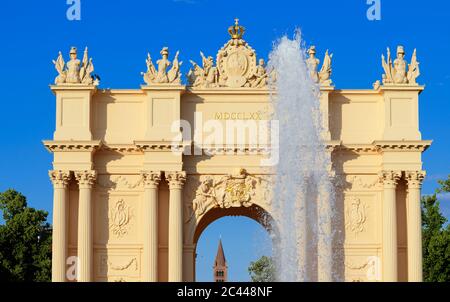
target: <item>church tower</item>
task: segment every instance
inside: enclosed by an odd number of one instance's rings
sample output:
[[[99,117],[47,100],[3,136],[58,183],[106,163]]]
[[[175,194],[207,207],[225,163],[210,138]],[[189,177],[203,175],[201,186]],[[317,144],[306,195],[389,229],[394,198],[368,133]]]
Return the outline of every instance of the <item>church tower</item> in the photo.
[[[214,282],[227,282],[227,266],[225,257],[224,253],[221,239],[220,238],[219,242],[217,254],[215,259],[214,268]]]

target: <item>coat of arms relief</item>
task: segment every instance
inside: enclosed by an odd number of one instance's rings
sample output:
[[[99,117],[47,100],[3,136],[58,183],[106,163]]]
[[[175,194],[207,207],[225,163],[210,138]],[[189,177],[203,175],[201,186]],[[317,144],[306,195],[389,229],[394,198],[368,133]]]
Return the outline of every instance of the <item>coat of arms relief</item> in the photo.
[[[200,177],[200,183],[195,192],[195,196],[186,203],[186,208],[185,223],[189,222],[195,218],[198,221],[200,217],[206,213],[209,209],[216,208],[249,207],[257,203],[263,203],[269,207],[271,203],[271,191],[270,187],[271,180],[270,178],[254,176],[247,173],[246,169],[241,169],[237,175],[206,175]]]
[[[187,76],[190,86],[197,88],[208,88],[223,87],[238,88],[242,87],[263,88],[267,86],[268,80],[273,74],[266,69],[264,59],[257,60],[255,51],[248,44],[243,38],[245,28],[238,24],[238,19],[235,19],[235,24],[229,27],[228,32],[232,38],[217,52],[216,62],[217,66],[214,66],[214,61],[212,56],[206,57],[201,51],[202,63],[202,67],[193,61],[191,61],[192,67]]]

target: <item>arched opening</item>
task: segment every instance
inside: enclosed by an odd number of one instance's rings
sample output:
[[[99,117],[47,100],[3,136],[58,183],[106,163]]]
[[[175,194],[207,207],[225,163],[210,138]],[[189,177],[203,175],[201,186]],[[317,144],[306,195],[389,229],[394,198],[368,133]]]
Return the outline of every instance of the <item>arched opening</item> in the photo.
[[[214,275],[218,272],[214,270],[215,262],[218,251],[219,240],[222,241],[226,261],[227,269],[225,273],[227,281],[250,281],[250,277],[248,273],[248,268],[251,262],[259,259],[263,256],[271,256],[273,245],[273,233],[271,219],[270,215],[263,209],[255,204],[249,208],[243,207],[225,209],[221,208],[214,208],[207,212],[198,223],[194,236],[194,242],[196,247],[195,268],[195,281],[206,282],[214,281]],[[220,269],[221,278],[224,274]]]

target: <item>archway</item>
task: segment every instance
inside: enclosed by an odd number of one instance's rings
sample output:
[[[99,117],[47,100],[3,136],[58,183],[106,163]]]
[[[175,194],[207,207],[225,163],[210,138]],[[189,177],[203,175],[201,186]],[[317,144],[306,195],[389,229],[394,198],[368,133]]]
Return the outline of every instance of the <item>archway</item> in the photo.
[[[250,262],[258,259],[262,256],[271,256],[273,245],[274,234],[271,221],[272,219],[266,211],[257,205],[253,205],[250,207],[241,207],[224,209],[222,208],[214,208],[207,212],[202,218],[197,225],[194,236],[195,250],[196,255],[194,264],[196,281],[212,281],[213,273],[212,269],[218,246],[219,238],[223,241],[225,255],[229,269],[228,274],[228,281],[250,281],[247,270]]]

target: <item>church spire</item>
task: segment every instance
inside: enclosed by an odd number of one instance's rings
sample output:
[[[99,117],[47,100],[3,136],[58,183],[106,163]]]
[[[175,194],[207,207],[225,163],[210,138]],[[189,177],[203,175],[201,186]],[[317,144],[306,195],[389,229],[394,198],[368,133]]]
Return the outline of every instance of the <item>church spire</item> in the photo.
[[[216,256],[214,264],[214,281],[217,282],[226,282],[227,280],[227,265],[225,256],[222,243],[222,241],[220,238]]]

